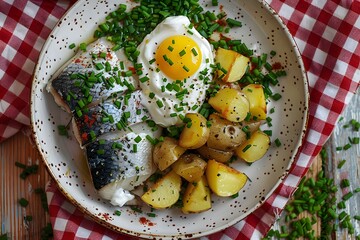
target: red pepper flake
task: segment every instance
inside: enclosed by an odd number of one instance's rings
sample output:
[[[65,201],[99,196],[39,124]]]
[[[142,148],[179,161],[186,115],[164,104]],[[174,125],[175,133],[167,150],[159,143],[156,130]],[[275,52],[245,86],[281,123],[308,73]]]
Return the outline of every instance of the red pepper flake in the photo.
[[[226,40],[224,41],[228,42],[232,39],[231,38],[226,36],[222,34],[220,34],[220,39],[222,40]],[[219,24],[220,24],[220,23],[219,22]]]
[[[133,67],[129,67],[129,70],[131,70],[133,74],[136,74],[136,69]]]
[[[109,52],[109,48],[107,54],[107,59],[112,59],[113,57],[110,51]]]
[[[227,23],[225,19],[221,19],[216,22],[221,26],[227,26]],[[221,35],[222,35],[222,34],[221,33]]]
[[[272,69],[274,70],[278,70],[282,69],[282,66],[280,62],[276,62],[272,64]]]
[[[97,215],[101,217],[105,220],[108,221],[113,219],[110,215],[109,213],[100,213]]]
[[[81,138],[85,141],[89,140],[88,139],[88,133],[85,132],[81,134]]]
[[[75,63],[80,64],[82,63],[82,59],[78,58],[76,60],[75,58]]]
[[[140,217],[139,222],[144,225],[150,226],[154,226],[155,224],[146,218],[144,217]]]
[[[94,123],[95,123],[96,119],[95,120],[95,116],[94,114],[91,118],[87,115],[84,115],[84,121],[89,128],[91,128]]]

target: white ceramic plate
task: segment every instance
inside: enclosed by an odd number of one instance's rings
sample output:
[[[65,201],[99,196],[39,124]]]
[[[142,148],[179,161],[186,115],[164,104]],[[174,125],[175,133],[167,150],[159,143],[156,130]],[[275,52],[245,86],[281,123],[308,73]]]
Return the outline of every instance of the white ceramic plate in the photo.
[[[274,92],[279,92],[283,95],[279,101],[269,103],[268,109],[275,107],[275,113],[269,114],[273,124],[271,128],[273,132],[272,141],[278,138],[282,144],[279,148],[273,144],[264,158],[249,166],[238,161],[233,166],[246,173],[250,179],[237,198],[221,198],[213,197],[213,206],[211,210],[199,214],[185,215],[178,209],[156,211],[157,218],[148,218],[147,213],[150,209],[143,209],[143,213],[136,212],[127,207],[121,209],[121,216],[114,215],[116,208],[100,198],[94,189],[89,175],[83,153],[80,149],[75,139],[68,139],[58,135],[57,130],[57,125],[69,123],[70,116],[58,107],[55,103],[52,96],[45,89],[46,84],[58,68],[74,55],[74,51],[67,47],[72,43],[89,42],[97,25],[104,21],[106,15],[116,9],[118,3],[134,4],[130,1],[118,0],[99,1],[91,0],[79,0],[65,15],[56,26],[44,46],[37,64],[32,88],[31,107],[31,115],[33,131],[37,145],[49,170],[62,192],[66,195],[68,199],[96,221],[116,231],[146,238],[186,238],[203,236],[223,229],[241,220],[261,205],[285,177],[299,149],[306,129],[308,106],[308,85],[300,55],[290,34],[278,17],[265,2],[244,0],[222,1],[223,9],[229,16],[238,18],[244,25],[231,33],[231,36],[244,42],[258,54],[265,53],[275,50],[277,54],[272,61],[281,63],[289,75],[282,78],[278,86],[274,88]],[[143,224],[142,217],[149,219],[152,224]],[[210,7],[210,10],[218,11],[220,7]],[[201,1],[205,2],[211,5],[211,1]]]

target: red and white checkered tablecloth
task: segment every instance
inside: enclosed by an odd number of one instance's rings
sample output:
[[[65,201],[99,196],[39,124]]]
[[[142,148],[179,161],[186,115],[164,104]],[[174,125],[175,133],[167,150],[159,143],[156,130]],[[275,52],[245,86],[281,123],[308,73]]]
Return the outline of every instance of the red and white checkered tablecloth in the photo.
[[[310,88],[310,109],[309,128],[301,151],[290,171],[288,176],[264,204],[246,218],[235,225],[224,230],[202,239],[259,239],[266,233],[277,218],[295,189],[300,179],[304,176],[312,161],[332,132],[339,116],[351,99],[359,85],[360,75],[359,63],[360,59],[360,0],[265,0],[280,15],[292,34],[301,52],[308,75]],[[1,0],[0,5],[0,141],[10,137],[23,127],[29,125],[29,106],[32,75],[42,46],[53,27],[66,10],[75,1],[55,0],[28,0]],[[87,218],[62,195],[53,182],[47,187],[49,210],[54,232],[55,239],[129,239],[129,237],[118,234],[101,226]]]

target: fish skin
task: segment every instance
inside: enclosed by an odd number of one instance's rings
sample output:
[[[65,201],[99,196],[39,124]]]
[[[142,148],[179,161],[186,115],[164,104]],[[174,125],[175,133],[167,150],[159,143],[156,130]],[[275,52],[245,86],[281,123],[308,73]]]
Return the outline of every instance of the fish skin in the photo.
[[[133,125],[144,121],[151,118],[146,108],[141,103],[141,92],[139,90],[129,93],[126,92],[118,95],[117,97],[109,99],[89,108],[80,116],[76,114],[73,115],[73,129],[76,137],[81,147],[82,147],[105,134],[118,131],[123,131],[129,128]],[[124,128],[118,129],[117,124],[121,121],[125,125]],[[124,116],[129,113],[129,117]]]
[[[134,89],[138,89],[138,83],[132,76],[126,77],[122,76],[122,74],[127,68],[123,70],[120,69],[120,62],[124,61],[118,57],[118,53],[111,50],[112,44],[104,38],[101,38],[96,41],[88,45],[86,52],[79,50],[76,55],[61,67],[54,75],[47,85],[47,89],[54,97],[56,103],[69,113],[73,113],[77,110],[82,107],[78,105],[79,100],[83,100],[86,105],[91,103],[93,105],[98,103],[102,100],[109,98],[112,94],[126,91],[131,84]],[[99,69],[95,66],[98,64],[105,66],[107,62],[112,70]],[[98,80],[95,82],[90,82],[88,76],[98,76]],[[101,57],[93,58],[93,55],[100,56],[101,53],[106,53],[106,58]],[[109,84],[109,79],[112,80],[116,79],[115,83]],[[73,77],[77,74],[81,75],[81,77]],[[89,96],[91,96],[91,101],[88,101]]]
[[[146,138],[146,133],[139,133],[139,134],[131,132],[127,134],[120,139],[114,140],[98,140],[89,144],[86,148],[86,155],[94,186],[97,190],[101,190],[104,187],[111,184],[116,183],[116,188],[120,188],[130,191],[134,189],[137,186],[143,183],[156,169],[152,161],[152,154],[147,154],[152,151],[153,146]],[[113,148],[114,144],[121,144],[123,148]],[[138,136],[141,136],[141,141],[137,143],[134,139]],[[137,150],[135,153],[133,147],[135,145],[137,146]]]

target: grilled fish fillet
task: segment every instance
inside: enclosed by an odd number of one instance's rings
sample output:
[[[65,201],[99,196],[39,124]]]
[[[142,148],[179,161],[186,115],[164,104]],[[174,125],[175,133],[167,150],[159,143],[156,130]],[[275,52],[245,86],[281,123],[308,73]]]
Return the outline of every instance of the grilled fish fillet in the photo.
[[[143,183],[156,169],[152,160],[152,145],[146,137],[156,138],[161,135],[161,128],[155,129],[149,126],[147,121],[152,121],[148,111],[141,103],[141,93],[138,82],[132,75],[132,64],[127,58],[123,50],[115,52],[111,50],[113,46],[110,42],[102,38],[87,46],[87,51],[78,51],[76,55],[60,68],[54,75],[47,85],[47,89],[54,97],[56,103],[73,116],[72,124],[74,134],[81,147],[84,147],[94,187],[102,198],[109,200],[114,205],[122,206],[135,199],[131,191],[137,186]]]
[[[133,92],[120,94],[116,97],[109,99],[94,106],[88,108],[87,111],[83,111],[81,117],[74,113],[73,122],[73,127],[74,133],[81,147],[97,139],[102,135],[119,132],[120,136],[125,131],[130,130],[132,125],[143,122],[147,119],[150,119],[150,115],[145,107],[141,103],[141,92],[138,90]]]
[[[153,163],[151,151],[152,152],[153,145],[147,140],[147,136],[156,137],[160,136],[161,130],[152,131],[146,123],[140,123],[135,126],[136,132],[130,132],[118,139],[101,139],[87,145],[86,148],[86,155],[94,186],[98,191],[100,196],[105,199],[110,200],[112,204],[121,206],[134,198],[130,191],[150,177],[156,170],[156,168]]]
[[[134,90],[138,88],[137,81],[130,75],[124,75],[124,73],[129,71],[127,67],[131,64],[126,58],[124,54],[115,53],[112,49],[112,44],[103,38],[101,38],[87,46],[87,51],[79,50],[76,55],[67,62],[56,72],[47,85],[47,89],[54,97],[56,103],[69,113],[78,111],[85,106],[97,104],[102,100],[109,98],[114,94],[128,90],[129,88]]]

